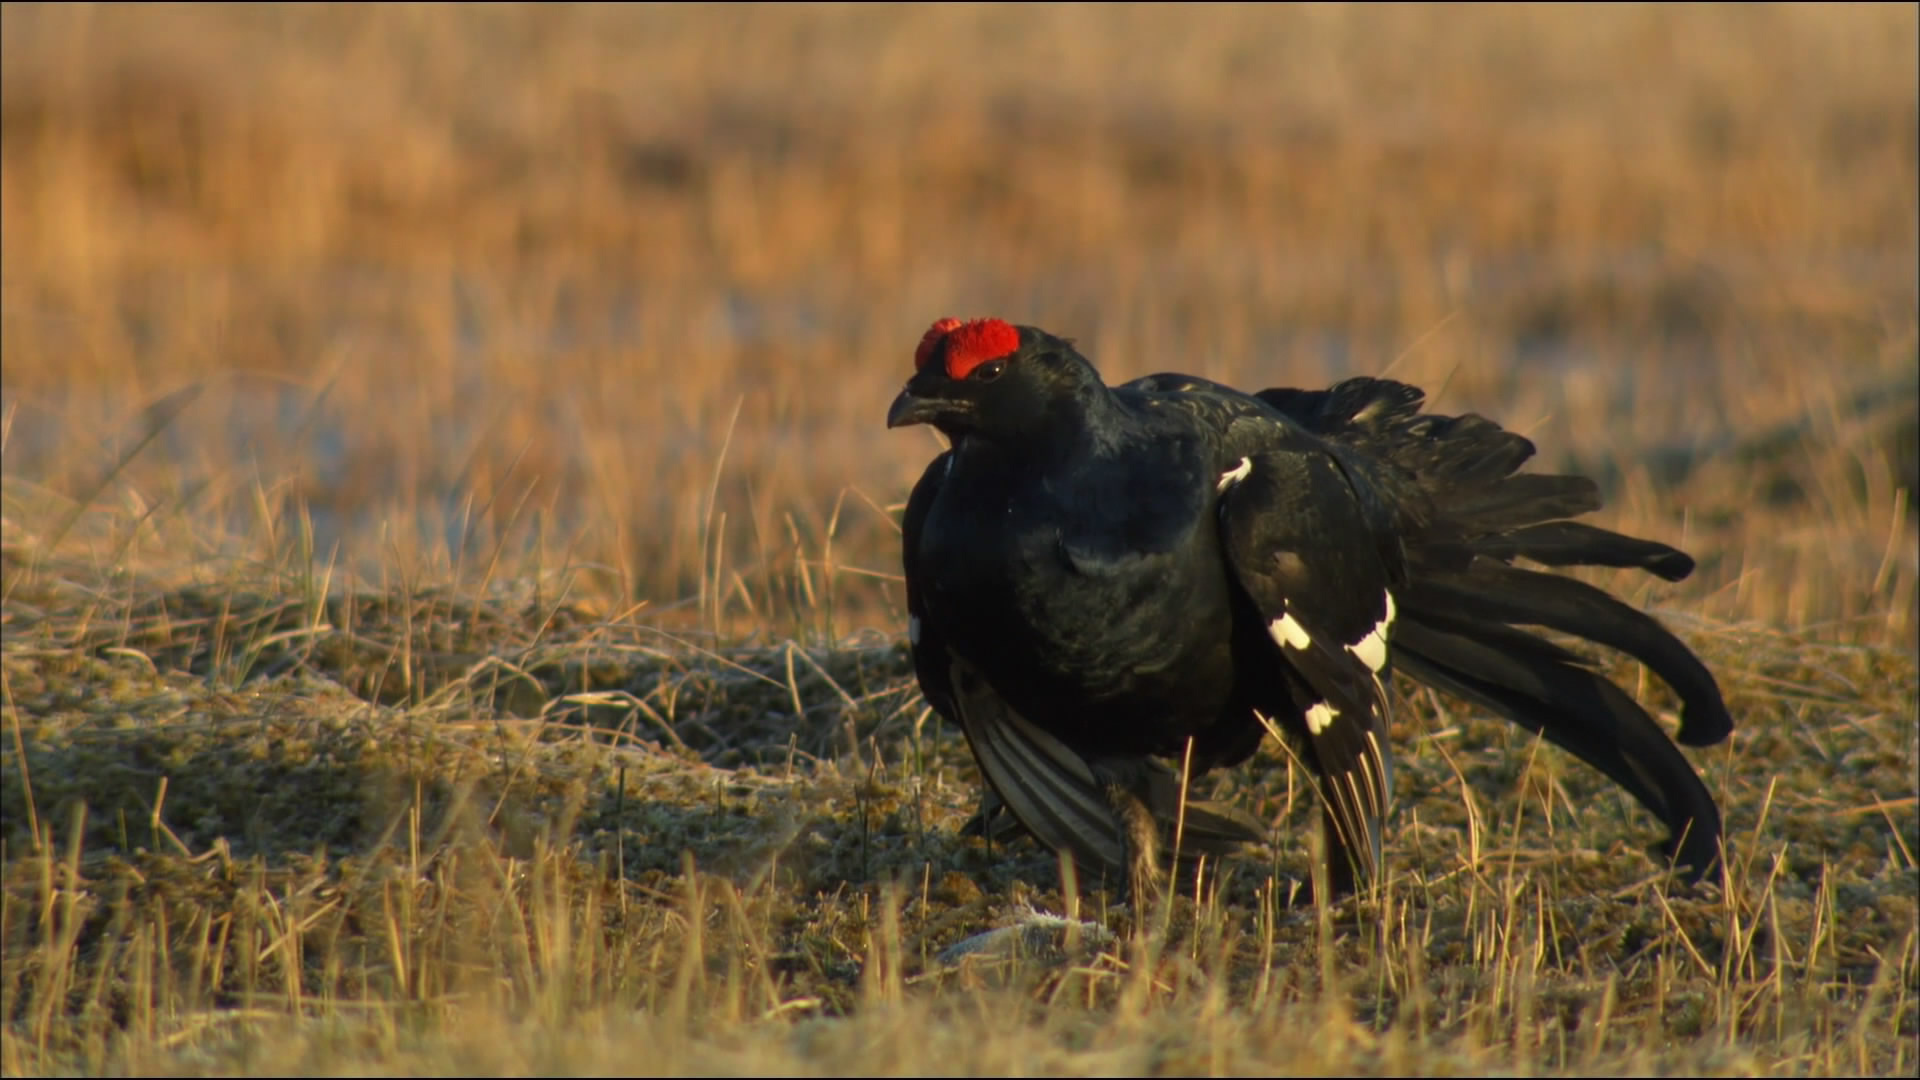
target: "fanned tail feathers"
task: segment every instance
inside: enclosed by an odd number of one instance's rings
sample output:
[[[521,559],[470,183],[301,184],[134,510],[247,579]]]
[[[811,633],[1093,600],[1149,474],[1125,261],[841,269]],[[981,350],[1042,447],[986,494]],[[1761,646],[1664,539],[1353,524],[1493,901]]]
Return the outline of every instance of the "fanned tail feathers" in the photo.
[[[1685,757],[1642,707],[1580,657],[1518,626],[1543,627],[1612,648],[1638,659],[1676,691],[1683,703],[1679,741],[1696,747],[1719,743],[1733,726],[1716,680],[1694,653],[1654,619],[1583,581],[1511,565],[1518,558],[1549,567],[1595,566],[1643,569],[1671,582],[1685,579],[1695,567],[1692,558],[1672,547],[1566,519],[1600,508],[1599,488],[1586,477],[1517,473],[1534,452],[1532,442],[1479,417],[1421,414],[1422,392],[1391,380],[1356,378],[1322,391],[1268,390],[1257,395],[1315,433],[1387,464],[1375,477],[1400,496],[1409,573],[1393,644],[1396,666],[1417,680],[1490,709],[1562,746],[1601,770],[1662,819],[1673,834],[1663,851],[1699,877],[1719,858],[1721,818],[1711,794]]]

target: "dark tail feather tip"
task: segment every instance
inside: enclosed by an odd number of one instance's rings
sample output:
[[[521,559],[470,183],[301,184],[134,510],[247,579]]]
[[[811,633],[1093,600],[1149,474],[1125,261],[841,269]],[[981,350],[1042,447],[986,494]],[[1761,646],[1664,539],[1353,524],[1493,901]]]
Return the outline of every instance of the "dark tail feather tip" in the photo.
[[[1671,866],[1689,885],[1697,885],[1711,878],[1717,881],[1723,879],[1725,864],[1720,847],[1721,839],[1717,834],[1708,842],[1697,841],[1690,837],[1674,834],[1647,848],[1648,854],[1659,862]]]
[[[1675,739],[1680,744],[1696,748],[1714,746],[1724,741],[1734,729],[1734,721],[1722,698],[1717,696],[1712,698],[1699,698],[1684,705]]]
[[[1690,576],[1696,567],[1695,560],[1683,552],[1675,550],[1658,557],[1647,565],[1647,569],[1658,577],[1670,582],[1679,582]]]

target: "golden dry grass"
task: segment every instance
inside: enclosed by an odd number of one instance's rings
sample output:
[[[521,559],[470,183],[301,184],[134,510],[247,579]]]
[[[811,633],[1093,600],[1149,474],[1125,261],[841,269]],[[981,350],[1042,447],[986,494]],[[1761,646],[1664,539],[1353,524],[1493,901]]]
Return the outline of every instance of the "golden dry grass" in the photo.
[[[1920,115],[1914,6],[1468,8],[1063,6],[241,7],[6,4],[0,17],[0,556],[4,556],[4,1046],[6,1072],[1013,1072],[1912,1072],[1920,1006],[1916,919],[1916,290],[1920,288]],[[1026,973],[986,991],[937,970],[938,951],[1033,904],[1061,911],[1052,861],[1029,846],[991,853],[954,835],[975,777],[957,736],[924,721],[900,648],[895,510],[935,444],[880,422],[928,321],[987,312],[1076,336],[1112,380],[1169,368],[1259,387],[1387,371],[1535,437],[1544,464],[1601,476],[1610,524],[1683,544],[1702,566],[1682,587],[1602,578],[1670,619],[1719,671],[1742,727],[1729,747],[1700,755],[1740,848],[1728,890],[1673,889],[1639,853],[1650,824],[1590,773],[1487,720],[1419,694],[1403,702],[1404,785],[1389,898],[1328,925],[1279,906],[1253,867],[1152,933]],[[1267,759],[1222,784],[1302,837],[1307,811],[1284,761]]]

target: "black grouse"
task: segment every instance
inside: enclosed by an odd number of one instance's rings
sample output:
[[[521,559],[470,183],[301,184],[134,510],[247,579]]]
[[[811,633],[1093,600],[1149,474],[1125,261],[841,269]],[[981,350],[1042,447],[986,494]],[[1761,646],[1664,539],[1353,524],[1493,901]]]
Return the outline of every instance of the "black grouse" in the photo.
[[[1378,877],[1392,784],[1385,680],[1390,669],[1505,716],[1595,765],[1659,817],[1672,833],[1659,850],[1697,878],[1717,864],[1722,822],[1712,794],[1658,723],[1584,658],[1521,627],[1543,627],[1625,652],[1649,666],[1684,702],[1678,741],[1696,747],[1720,742],[1733,726],[1713,676],[1690,650],[1652,618],[1582,581],[1516,565],[1640,567],[1672,582],[1690,574],[1694,562],[1680,550],[1569,520],[1600,507],[1597,485],[1585,477],[1518,473],[1534,445],[1480,417],[1421,414],[1422,391],[1388,379],[1352,378],[1323,391],[1272,389],[1249,395],[1199,378],[1164,373],[1109,387],[1069,340],[996,319],[940,320],[918,345],[915,372],[889,410],[888,427],[930,423],[951,441],[914,488],[903,519],[904,564],[915,672],[928,703],[963,730],[994,795],[1042,843],[1133,888],[1153,885],[1176,830],[1180,857],[1219,856],[1265,836],[1250,815],[1184,799],[1179,768],[1194,776],[1248,759],[1268,732],[1283,734],[1315,775],[1323,799],[1328,879],[1337,893]]]

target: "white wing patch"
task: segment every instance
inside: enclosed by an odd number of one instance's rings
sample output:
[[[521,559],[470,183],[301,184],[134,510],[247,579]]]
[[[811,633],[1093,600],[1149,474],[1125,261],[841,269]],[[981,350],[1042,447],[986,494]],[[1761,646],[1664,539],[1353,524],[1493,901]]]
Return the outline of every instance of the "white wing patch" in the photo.
[[[1371,671],[1378,673],[1385,667],[1388,659],[1387,642],[1390,628],[1396,614],[1395,603],[1389,590],[1385,595],[1385,613],[1377,625],[1357,643],[1347,646],[1348,650],[1368,666]]]
[[[1269,628],[1270,636],[1279,644],[1297,650],[1306,650],[1311,644],[1311,639],[1303,626],[1288,613],[1283,613],[1280,618],[1273,621]]]
[[[1229,488],[1243,480],[1250,474],[1252,467],[1250,457],[1243,457],[1236,467],[1225,472],[1221,475],[1217,485],[1217,492],[1224,492]]]
[[[909,636],[910,644],[916,646],[920,643],[921,635],[921,619],[917,616],[910,616],[909,625]]]
[[[1310,707],[1305,712],[1305,721],[1311,734],[1318,735],[1327,729],[1339,715],[1338,711],[1321,702]]]

